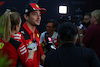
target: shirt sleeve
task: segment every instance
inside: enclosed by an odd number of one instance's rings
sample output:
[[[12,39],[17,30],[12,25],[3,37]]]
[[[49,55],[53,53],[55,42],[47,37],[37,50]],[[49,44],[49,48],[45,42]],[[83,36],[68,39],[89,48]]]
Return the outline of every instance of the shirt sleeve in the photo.
[[[18,55],[16,49],[14,48],[15,47],[10,44],[5,44],[5,45],[3,49],[3,53],[7,55],[9,61],[10,60],[13,62],[9,65],[15,67],[16,67],[18,58]]]
[[[25,61],[25,67],[34,67],[33,62],[33,60],[31,59],[29,59]]]
[[[14,34],[14,40],[16,40],[24,43],[25,42],[24,35],[23,37],[22,33],[18,32],[17,34]]]
[[[34,66],[33,61],[32,59],[28,59],[28,50],[23,43],[19,46],[19,47],[17,51],[19,56],[22,63],[23,66],[24,64],[24,67],[33,67]]]
[[[32,59],[28,59],[28,53],[27,49],[23,43],[21,43],[17,50],[15,48],[12,44],[8,43],[10,44],[5,44],[4,48],[3,49],[4,54],[7,54],[8,58],[8,60],[12,60],[12,63],[9,65],[15,67],[19,64],[17,63],[21,61],[22,64],[20,64],[24,67],[33,67],[34,65],[33,60]]]

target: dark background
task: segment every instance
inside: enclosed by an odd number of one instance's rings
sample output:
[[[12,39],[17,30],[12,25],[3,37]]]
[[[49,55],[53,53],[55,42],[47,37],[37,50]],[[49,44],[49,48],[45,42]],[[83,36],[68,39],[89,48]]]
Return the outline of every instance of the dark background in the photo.
[[[100,5],[98,0],[39,0],[38,4],[39,4],[40,7],[45,7],[47,11],[44,15],[43,13],[42,16],[41,25],[37,27],[37,28],[40,33],[44,31],[45,29],[46,21],[49,19],[53,19],[57,20],[58,23],[60,18],[61,20],[62,16],[73,16],[77,17],[82,18],[85,13],[90,12],[96,9],[100,9]],[[29,3],[30,1],[34,1],[32,0],[0,0],[0,15],[2,15],[5,11],[7,7],[15,7],[17,10],[21,15],[23,21],[24,21],[23,18],[23,12],[25,5]],[[62,15],[58,13],[58,6],[60,6],[61,5],[67,5],[68,7],[68,13],[66,15]]]

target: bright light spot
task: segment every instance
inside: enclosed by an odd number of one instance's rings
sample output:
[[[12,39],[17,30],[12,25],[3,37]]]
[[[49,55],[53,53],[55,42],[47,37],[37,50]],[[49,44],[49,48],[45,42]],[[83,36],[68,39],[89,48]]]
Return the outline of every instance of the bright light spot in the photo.
[[[59,13],[62,14],[66,14],[67,12],[67,6],[59,6]]]

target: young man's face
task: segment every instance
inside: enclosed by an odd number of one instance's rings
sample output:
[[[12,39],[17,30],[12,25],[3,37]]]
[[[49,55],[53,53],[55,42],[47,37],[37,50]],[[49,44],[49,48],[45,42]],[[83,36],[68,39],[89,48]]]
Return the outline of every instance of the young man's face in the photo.
[[[40,25],[41,17],[41,12],[39,11],[32,11],[34,12],[30,12],[30,13],[27,20],[30,24],[34,26],[39,25]]]

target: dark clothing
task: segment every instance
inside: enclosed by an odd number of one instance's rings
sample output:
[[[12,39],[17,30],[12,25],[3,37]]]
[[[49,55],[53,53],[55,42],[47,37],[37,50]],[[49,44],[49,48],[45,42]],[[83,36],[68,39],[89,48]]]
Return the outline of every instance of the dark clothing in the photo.
[[[99,58],[100,61],[100,24],[97,24],[93,26],[89,26],[89,27],[86,32],[84,38],[83,36],[83,40],[82,40],[84,45],[89,48],[93,49],[97,54],[97,55]]]
[[[70,43],[66,43],[64,44],[59,48],[55,51],[53,51],[47,54],[45,61],[45,64],[44,62],[45,66],[43,67],[100,67],[100,63],[98,58],[96,54],[93,50],[87,48],[81,47],[76,47],[75,44]]]
[[[87,30],[88,26],[89,28],[90,22],[86,23],[84,22],[82,23],[86,28]]]
[[[87,29],[90,25],[90,22],[86,23],[84,22],[82,23],[83,25],[83,29],[82,27],[83,35],[85,35]]]

